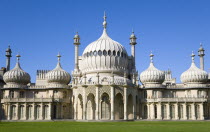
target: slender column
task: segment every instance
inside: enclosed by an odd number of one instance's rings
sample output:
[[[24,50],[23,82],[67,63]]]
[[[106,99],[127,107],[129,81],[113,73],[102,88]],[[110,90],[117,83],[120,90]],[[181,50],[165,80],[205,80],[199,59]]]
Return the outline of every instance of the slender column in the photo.
[[[86,120],[86,90],[84,86],[83,91],[83,120]]]
[[[175,119],[178,120],[179,119],[178,114],[178,104],[176,102],[175,107]]]
[[[35,109],[36,105],[35,107],[35,103],[33,103],[33,107],[32,116],[32,120],[33,120],[37,119],[34,117],[36,116]]]
[[[49,112],[48,119],[51,120],[52,118],[52,103],[49,103],[49,110],[48,114]]]
[[[43,108],[43,103],[41,103],[41,110],[40,115],[41,113],[40,117],[41,115],[41,120],[45,119],[44,118],[43,115],[44,115],[43,111],[44,113]]]
[[[19,103],[17,103],[16,116],[16,120],[19,120],[19,115],[20,117],[19,112],[20,114],[19,110],[20,108],[19,107]]]
[[[79,50],[78,52],[79,48],[78,49],[79,45],[75,44],[75,69],[76,69],[80,68],[78,66],[78,54]]]
[[[184,114],[183,119],[186,120],[187,120],[187,112],[186,103],[184,103],[183,106],[183,116]]]
[[[203,103],[201,103],[200,106],[200,120],[204,120],[204,112]]]
[[[151,119],[151,117],[150,112],[151,114],[150,109],[150,104],[147,104],[147,118],[150,119]]]
[[[134,118],[133,116],[134,120],[135,120],[137,116],[136,115],[136,96],[134,96],[133,99],[133,114]]]
[[[96,113],[95,111],[96,115],[95,117],[97,121],[98,119],[99,121],[99,88],[100,87],[96,86],[96,96],[95,100],[96,104]]]
[[[7,119],[10,120],[11,120],[11,104],[9,102],[8,107],[8,114],[6,115],[8,115]]]
[[[150,112],[151,116],[151,119],[155,119],[155,112],[154,108],[154,104],[153,102],[150,106],[150,110],[151,114]]]
[[[191,109],[192,120],[196,120],[195,113],[195,104],[193,104],[195,103],[191,104],[192,111]]]
[[[157,108],[157,119],[162,120],[162,110],[161,103],[158,103]]]
[[[115,87],[111,86],[111,120],[114,120],[115,116],[114,118],[114,88]]]
[[[25,107],[24,114],[24,119],[27,120],[28,119],[27,116],[27,103],[25,103]]]
[[[166,104],[167,108],[167,119],[170,120],[171,119],[170,116],[170,104]]]
[[[128,88],[124,87],[124,120],[128,120],[127,109],[127,89]]]

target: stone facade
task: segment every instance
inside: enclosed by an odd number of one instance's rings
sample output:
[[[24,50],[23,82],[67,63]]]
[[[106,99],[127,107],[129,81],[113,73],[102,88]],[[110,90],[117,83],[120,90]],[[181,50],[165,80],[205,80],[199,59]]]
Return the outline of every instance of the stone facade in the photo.
[[[192,54],[192,64],[190,68],[180,76],[183,83],[177,84],[175,78],[173,78],[170,70],[164,71],[158,70],[153,63],[154,56],[151,52],[150,57],[151,61],[149,67],[138,76],[135,64],[135,53],[136,37],[133,32],[130,37],[131,55],[129,56],[125,48],[120,44],[109,37],[106,30],[107,24],[105,15],[104,17],[103,28],[103,33],[99,39],[88,45],[81,56],[79,56],[80,37],[78,33],[74,36],[75,54],[75,67],[71,75],[62,68],[60,62],[60,54],[58,54],[58,63],[55,69],[51,70],[37,70],[36,83],[30,83],[30,75],[21,69],[19,59],[21,55],[17,55],[17,63],[14,69],[10,70],[10,63],[11,51],[10,46],[6,51],[6,68],[0,69],[0,93],[1,97],[0,110],[0,120],[48,120],[61,119],[84,120],[139,120],[143,119],[148,120],[205,120],[210,118],[210,81],[207,72],[204,71],[204,50],[202,47],[199,49],[200,63],[201,68],[197,68],[194,62],[194,54]]]

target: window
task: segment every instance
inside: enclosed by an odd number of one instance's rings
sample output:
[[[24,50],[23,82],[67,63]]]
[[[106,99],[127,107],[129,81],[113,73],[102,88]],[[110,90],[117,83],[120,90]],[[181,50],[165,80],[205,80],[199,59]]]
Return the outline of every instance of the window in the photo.
[[[89,55],[90,56],[92,57],[93,56],[93,52],[91,51]]]
[[[170,107],[170,115],[172,119],[175,119],[175,107],[176,106],[172,105]]]
[[[125,56],[124,55],[123,51],[121,54],[121,57]]]
[[[89,57],[89,52],[87,52],[87,57]]]
[[[109,49],[108,54],[110,57],[111,55],[111,51]]]
[[[105,49],[103,52],[104,57],[105,56],[107,56],[107,51]]]
[[[98,52],[99,57],[100,56],[102,56],[102,51],[100,49]]]
[[[120,56],[120,52],[118,50],[117,54],[118,58]]]
[[[113,56],[116,56],[116,51],[114,49],[113,54]]]
[[[95,56],[97,56],[97,51],[94,51],[93,54]]]
[[[180,119],[183,119],[183,105],[179,105],[178,108],[178,114]]]
[[[10,98],[14,98],[14,91],[10,91]]]
[[[24,91],[20,91],[20,98],[24,98]]]

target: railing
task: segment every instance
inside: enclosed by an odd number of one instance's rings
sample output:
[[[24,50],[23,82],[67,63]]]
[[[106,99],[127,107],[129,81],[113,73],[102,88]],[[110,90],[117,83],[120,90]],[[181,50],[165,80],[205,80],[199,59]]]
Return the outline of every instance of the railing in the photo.
[[[3,103],[8,102],[69,102],[70,99],[68,98],[64,99],[60,98],[5,98],[1,99],[2,104]]]
[[[182,98],[158,98],[144,99],[140,100],[143,102],[205,102],[208,100],[205,98],[191,98],[187,97],[189,98],[184,97]]]

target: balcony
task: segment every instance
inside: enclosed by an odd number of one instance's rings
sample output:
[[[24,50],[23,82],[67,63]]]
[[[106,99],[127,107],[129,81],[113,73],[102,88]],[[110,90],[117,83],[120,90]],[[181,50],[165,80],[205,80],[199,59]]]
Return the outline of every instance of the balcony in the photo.
[[[142,99],[141,102],[152,102],[150,103],[155,102],[207,102],[207,98],[201,97],[203,98],[188,97],[181,97],[179,98],[156,98],[146,99]]]
[[[1,98],[1,103],[12,102],[10,103],[15,102],[70,102],[70,99],[68,98],[64,99],[60,98],[3,98],[2,100]]]

